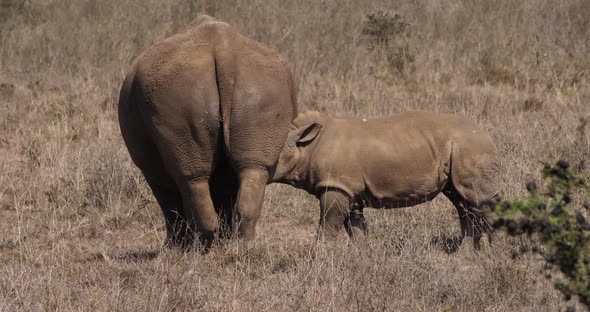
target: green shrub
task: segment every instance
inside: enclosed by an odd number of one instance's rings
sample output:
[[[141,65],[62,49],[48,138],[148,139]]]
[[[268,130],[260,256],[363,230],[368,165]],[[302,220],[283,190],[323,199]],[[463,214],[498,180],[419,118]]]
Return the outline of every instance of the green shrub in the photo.
[[[514,257],[530,251],[541,256],[545,260],[546,278],[553,278],[555,287],[562,292],[567,301],[576,295],[581,303],[590,307],[590,225],[585,216],[584,210],[590,210],[590,205],[586,202],[578,209],[573,208],[575,201],[574,196],[585,196],[587,200],[588,181],[583,177],[571,169],[567,161],[561,160],[553,164],[547,163],[541,171],[545,181],[543,189],[539,188],[534,182],[527,183],[526,187],[529,194],[525,199],[506,200],[498,199],[482,203],[482,207],[490,213],[490,219],[494,227],[505,231],[510,235],[515,236],[527,234],[540,246],[533,245],[531,249],[527,246],[522,246],[513,252]],[[553,277],[552,273],[558,271],[562,273],[561,277]]]

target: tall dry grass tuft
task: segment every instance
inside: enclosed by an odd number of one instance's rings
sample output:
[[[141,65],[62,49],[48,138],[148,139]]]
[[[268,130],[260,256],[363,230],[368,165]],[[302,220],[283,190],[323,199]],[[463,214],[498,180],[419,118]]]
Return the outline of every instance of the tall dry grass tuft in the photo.
[[[209,255],[160,250],[165,231],[160,211],[137,169],[132,165],[119,134],[115,105],[121,80],[134,57],[151,44],[181,29],[199,13],[206,13],[233,24],[245,34],[278,49],[287,57],[295,74],[301,106],[340,115],[381,116],[414,109],[459,113],[476,121],[493,135],[501,154],[503,197],[523,196],[523,181],[542,179],[535,171],[542,160],[565,158],[581,173],[590,176],[590,67],[590,2],[584,0],[476,1],[271,1],[131,1],[93,1],[38,0],[0,2],[0,310],[428,310],[507,310],[556,311],[566,305],[549,283],[535,278],[542,265],[532,257],[512,260],[509,251],[527,241],[499,236],[496,244],[475,255],[467,247],[449,255],[446,243],[459,233],[454,208],[442,198],[412,209],[368,212],[371,233],[366,247],[352,246],[343,241],[333,244],[316,244],[314,238],[318,212],[316,199],[286,186],[269,186],[256,242],[250,248],[230,241],[215,247]]]

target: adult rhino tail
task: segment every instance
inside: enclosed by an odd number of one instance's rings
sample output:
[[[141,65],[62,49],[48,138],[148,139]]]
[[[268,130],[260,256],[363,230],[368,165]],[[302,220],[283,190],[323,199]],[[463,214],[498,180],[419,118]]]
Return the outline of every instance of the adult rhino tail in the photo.
[[[234,94],[235,80],[235,67],[236,67],[234,54],[229,43],[230,40],[226,33],[218,39],[220,40],[214,51],[214,59],[216,80],[219,94],[221,123],[223,133],[224,147],[225,154],[229,157],[230,151],[230,146],[229,142],[230,136],[230,119]]]

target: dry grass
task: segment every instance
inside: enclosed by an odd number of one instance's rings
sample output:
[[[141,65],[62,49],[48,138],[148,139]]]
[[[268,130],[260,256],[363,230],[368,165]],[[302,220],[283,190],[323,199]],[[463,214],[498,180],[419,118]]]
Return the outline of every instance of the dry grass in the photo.
[[[533,258],[511,259],[510,250],[522,242],[499,235],[497,243],[476,255],[467,247],[448,255],[441,241],[458,233],[458,222],[452,205],[441,198],[419,207],[395,211],[370,211],[368,216],[372,231],[367,246],[359,248],[343,242],[317,245],[313,239],[318,211],[316,199],[287,186],[274,185],[269,187],[255,245],[247,247],[234,243],[217,246],[207,255],[160,250],[165,232],[160,211],[137,169],[132,165],[119,134],[115,106],[119,85],[132,59],[152,43],[178,30],[201,11],[232,23],[243,32],[285,53],[296,75],[301,106],[341,115],[378,116],[414,109],[454,112],[473,118],[494,136],[502,156],[502,190],[506,198],[523,195],[523,181],[538,178],[539,161],[566,158],[579,170],[590,176],[590,63],[590,2],[585,0],[413,1],[200,1],[130,1],[0,0],[0,311],[30,310],[240,310],[343,310],[434,311],[448,307],[454,311],[556,311],[567,305],[547,281],[538,279],[541,264]],[[372,39],[364,24],[366,14],[379,10],[397,11],[407,25],[386,40]]]

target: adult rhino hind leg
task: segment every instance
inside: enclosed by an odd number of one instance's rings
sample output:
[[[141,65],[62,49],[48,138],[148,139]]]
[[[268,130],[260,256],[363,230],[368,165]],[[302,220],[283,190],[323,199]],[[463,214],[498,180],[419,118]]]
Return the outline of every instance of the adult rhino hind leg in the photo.
[[[167,116],[159,117],[165,122],[159,122],[151,129],[156,142],[166,170],[172,178],[181,198],[184,216],[186,223],[186,230],[182,229],[185,234],[182,237],[182,247],[189,250],[198,241],[205,251],[209,249],[219,228],[219,220],[211,198],[209,181],[216,164],[216,149],[219,131],[215,118],[211,120],[200,117],[206,115],[198,111],[188,120],[174,116]],[[205,120],[201,123],[194,123],[193,120]],[[191,107],[200,108],[197,104]],[[171,107],[172,103],[165,106]]]
[[[198,242],[205,252],[210,248],[219,229],[219,219],[211,195],[210,180],[217,162],[217,153],[216,149],[219,131],[212,125],[198,123],[192,125],[190,132],[182,126],[176,130],[172,125],[169,130],[162,127],[161,131],[165,135],[160,135],[158,142],[160,150],[167,151],[164,158],[167,169],[173,174],[175,183],[181,195],[183,210],[187,220],[187,239]],[[183,247],[191,248],[193,245]]]
[[[274,170],[291,125],[291,121],[294,115],[291,103],[290,92],[288,88],[276,86],[282,80],[272,76],[262,79],[253,75],[240,80],[245,84],[251,84],[249,88],[245,86],[235,93],[234,102],[235,106],[231,110],[230,126],[224,125],[224,139],[227,143],[226,153],[237,176],[238,184],[238,190],[235,208],[234,231],[239,237],[251,242],[255,237],[255,227],[261,212],[266,186],[269,182],[270,173]],[[247,90],[258,90],[259,96],[254,97]]]
[[[224,157],[222,157],[217,164],[212,176],[209,181],[211,197],[216,211],[219,216],[220,238],[227,239],[231,238],[233,233],[232,218],[234,214],[234,207],[237,201],[238,187],[238,180],[236,175],[230,165],[229,161]]]
[[[163,161],[155,144],[146,131],[141,119],[133,109],[135,104],[128,96],[130,80],[128,78],[123,88],[119,106],[119,120],[120,128],[125,144],[134,163],[141,171],[160,207],[165,220],[166,230],[166,239],[164,243],[164,247],[180,247],[191,242],[187,235],[187,218],[183,208],[181,196],[173,180],[166,171]]]
[[[184,247],[192,244],[192,238],[188,236],[187,227],[187,221],[186,216],[183,210],[181,194],[175,187],[172,188],[158,184],[157,179],[149,178],[149,175],[146,175],[146,180],[152,191],[160,207],[165,219],[166,231],[166,239],[164,243],[165,247]]]
[[[209,248],[218,229],[217,215],[211,199],[209,183],[210,172],[205,168],[212,168],[214,162],[213,155],[214,151],[204,144],[199,145],[189,137],[183,141],[169,140],[167,136],[160,136],[158,141],[160,150],[167,151],[167,153],[158,153],[155,148],[150,152],[144,149],[142,155],[152,155],[148,163],[145,158],[136,162],[143,173],[149,185],[161,208],[166,221],[167,234],[166,245],[186,249],[192,248],[197,238],[205,249]],[[195,164],[194,159],[200,160]]]
[[[240,168],[238,173],[239,187],[236,203],[236,215],[234,228],[237,229],[237,236],[243,238],[247,241],[252,241],[255,237],[255,227],[260,214],[264,198],[265,190],[269,175],[265,168],[254,166]]]
[[[174,182],[168,175],[164,173],[163,165],[158,156],[156,151],[151,151],[156,154],[147,153],[143,155],[152,155],[151,163],[138,162],[140,168],[154,196],[160,207],[165,220],[166,232],[166,239],[164,243],[164,247],[178,247],[183,248],[193,243],[193,238],[189,232],[187,226],[187,216],[183,208],[182,197]]]
[[[182,200],[188,219],[188,236],[198,239],[200,245],[205,251],[209,249],[213,242],[219,228],[219,223],[218,216],[215,210],[210,194],[210,188],[208,178],[199,178],[197,179],[187,179],[179,183],[182,196]],[[191,246],[184,246],[190,248]]]

